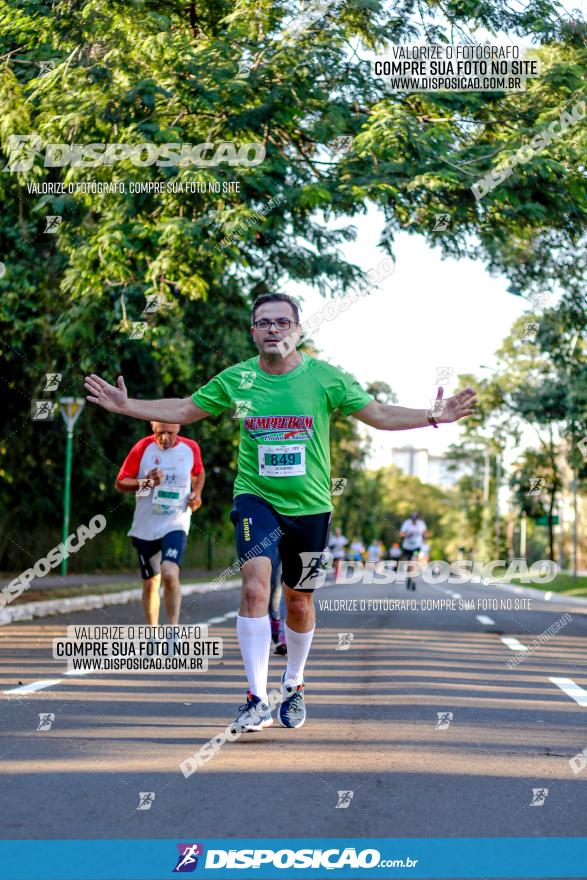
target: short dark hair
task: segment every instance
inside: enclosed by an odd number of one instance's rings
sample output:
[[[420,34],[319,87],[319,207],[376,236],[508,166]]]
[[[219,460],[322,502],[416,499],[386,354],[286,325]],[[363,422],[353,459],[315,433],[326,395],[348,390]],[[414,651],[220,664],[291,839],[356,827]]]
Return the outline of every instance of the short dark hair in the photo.
[[[297,302],[293,298],[286,294],[282,293],[272,293],[261,295],[254,301],[252,311],[252,321],[254,324],[256,310],[262,305],[268,302],[284,302],[289,304],[292,309],[296,323],[299,323],[299,308]]]

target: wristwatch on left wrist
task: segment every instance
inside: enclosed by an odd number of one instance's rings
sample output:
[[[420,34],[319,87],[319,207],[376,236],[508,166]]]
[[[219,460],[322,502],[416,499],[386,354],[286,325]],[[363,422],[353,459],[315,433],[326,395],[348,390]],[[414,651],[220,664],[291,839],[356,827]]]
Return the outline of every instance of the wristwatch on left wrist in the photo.
[[[438,428],[438,425],[432,414],[433,410],[432,409],[428,411],[427,415],[427,419],[430,425],[431,424],[434,428]]]

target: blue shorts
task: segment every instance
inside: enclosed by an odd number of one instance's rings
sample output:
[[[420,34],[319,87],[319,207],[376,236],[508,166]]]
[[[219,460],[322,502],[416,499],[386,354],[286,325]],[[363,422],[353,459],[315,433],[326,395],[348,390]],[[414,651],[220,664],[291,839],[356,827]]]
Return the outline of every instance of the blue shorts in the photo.
[[[175,562],[180,568],[187,543],[187,535],[182,529],[169,532],[160,539],[151,541],[133,537],[132,542],[138,553],[142,579],[150,579],[161,572],[161,561]]]
[[[321,555],[328,543],[332,512],[295,516],[287,516],[279,513],[265,500],[251,493],[242,493],[234,498],[230,518],[234,525],[238,558],[240,563],[257,556],[269,557],[273,564],[281,558],[283,583],[290,588],[313,592],[312,580],[316,580],[322,559]]]

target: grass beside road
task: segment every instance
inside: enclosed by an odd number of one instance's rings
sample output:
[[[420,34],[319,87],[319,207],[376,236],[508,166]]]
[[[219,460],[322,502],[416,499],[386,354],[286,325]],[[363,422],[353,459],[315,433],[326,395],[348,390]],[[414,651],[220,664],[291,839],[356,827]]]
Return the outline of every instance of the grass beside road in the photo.
[[[558,573],[551,582],[542,584],[534,583],[523,583],[519,575],[514,575],[507,581],[517,585],[530,587],[547,591],[557,592],[569,596],[582,596],[587,597],[587,577],[583,576],[579,576],[575,579],[572,575],[565,573]],[[503,577],[496,577],[495,582],[505,582]]]

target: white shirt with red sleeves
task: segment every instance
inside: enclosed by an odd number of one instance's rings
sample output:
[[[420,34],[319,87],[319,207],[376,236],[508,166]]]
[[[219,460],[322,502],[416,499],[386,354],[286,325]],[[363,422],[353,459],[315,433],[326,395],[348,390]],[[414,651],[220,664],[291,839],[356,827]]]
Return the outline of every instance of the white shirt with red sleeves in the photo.
[[[175,444],[167,449],[161,449],[155,441],[155,434],[136,442],[118,472],[117,481],[127,477],[138,479],[144,478],[151,469],[158,468],[163,471],[164,477],[160,487],[151,488],[147,495],[136,495],[135,511],[131,528],[127,535],[145,540],[158,540],[170,532],[180,530],[189,533],[191,512],[187,504],[191,489],[191,476],[195,476],[203,471],[203,467],[200,449],[196,442],[178,435]]]

